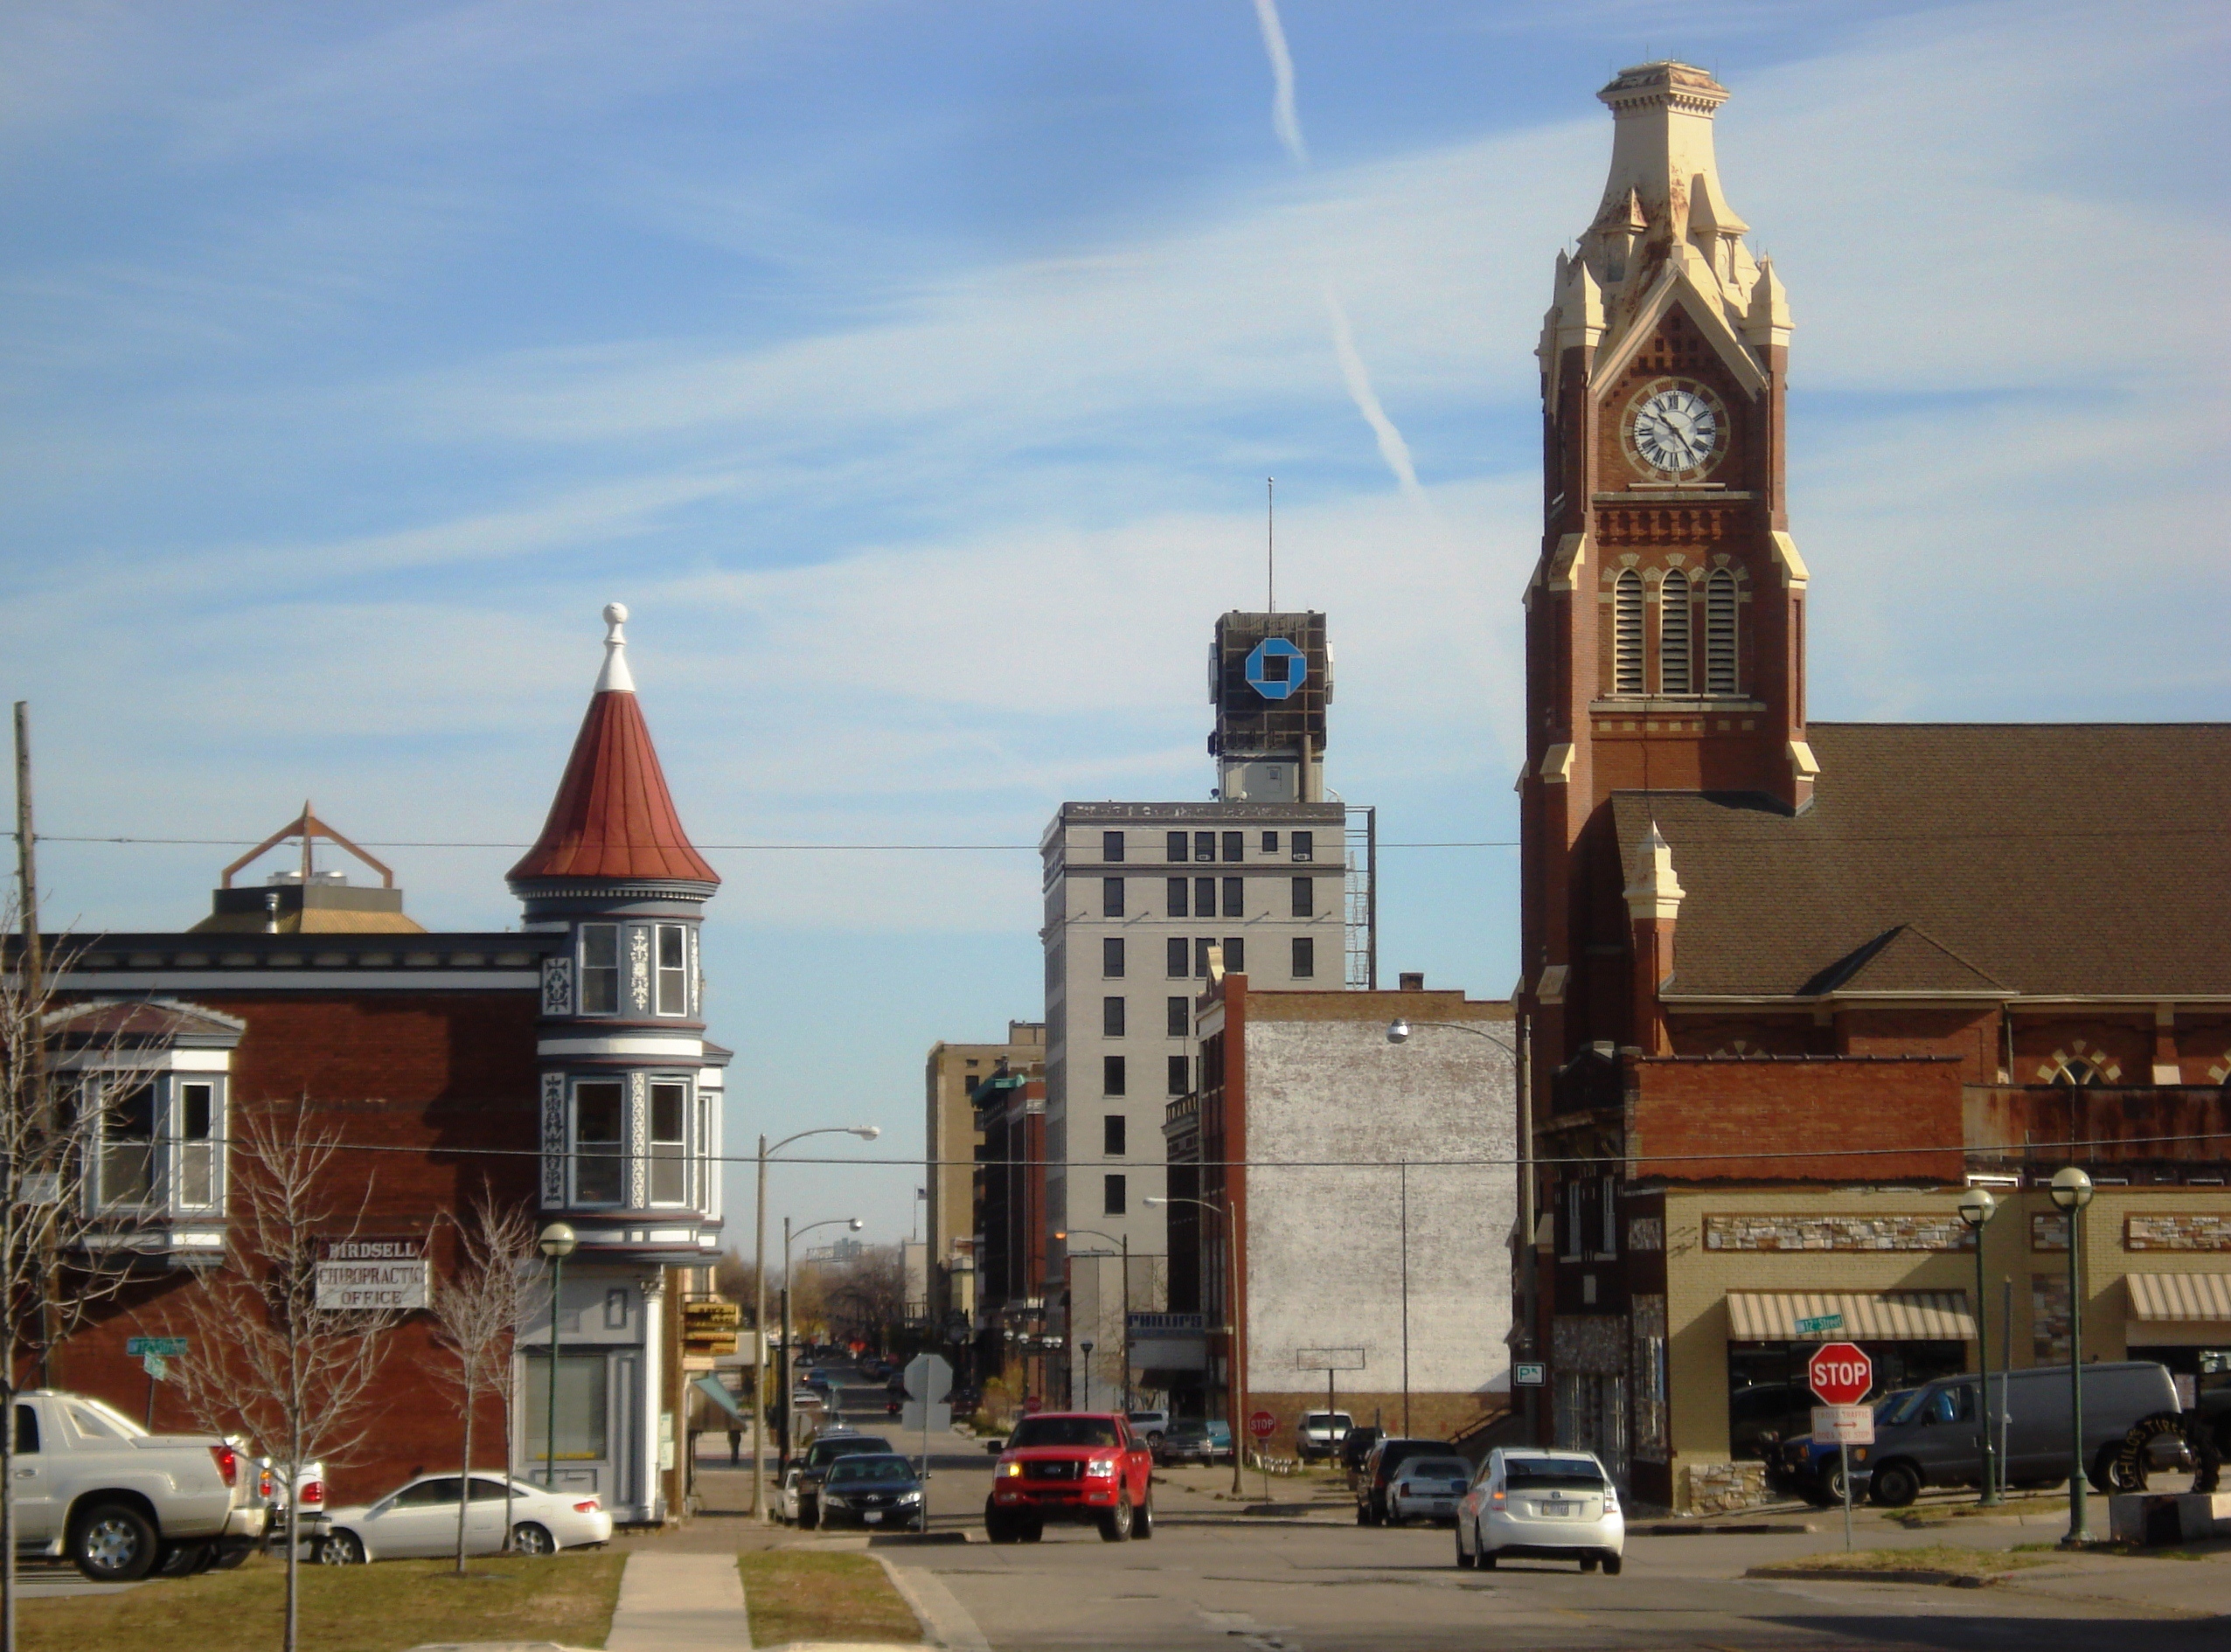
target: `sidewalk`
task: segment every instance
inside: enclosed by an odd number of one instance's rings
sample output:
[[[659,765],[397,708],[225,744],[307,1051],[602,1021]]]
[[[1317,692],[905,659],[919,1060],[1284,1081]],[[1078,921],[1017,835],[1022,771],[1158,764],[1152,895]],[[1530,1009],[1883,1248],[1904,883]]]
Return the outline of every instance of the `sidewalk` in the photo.
[[[636,1551],[629,1556],[606,1648],[608,1652],[742,1652],[752,1646],[740,1578],[733,1548],[720,1553]]]

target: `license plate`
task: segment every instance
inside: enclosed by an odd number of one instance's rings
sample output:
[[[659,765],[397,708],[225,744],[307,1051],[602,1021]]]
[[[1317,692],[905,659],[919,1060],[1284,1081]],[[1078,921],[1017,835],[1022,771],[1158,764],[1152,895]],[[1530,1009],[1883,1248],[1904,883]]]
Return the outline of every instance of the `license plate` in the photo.
[[[883,1517],[883,1512],[879,1510],[864,1511],[863,1518],[865,1523],[870,1524],[879,1524]]]
[[[1542,1516],[1553,1517],[1568,1516],[1577,1512],[1577,1505],[1553,1503],[1538,1504],[1538,1512]]]

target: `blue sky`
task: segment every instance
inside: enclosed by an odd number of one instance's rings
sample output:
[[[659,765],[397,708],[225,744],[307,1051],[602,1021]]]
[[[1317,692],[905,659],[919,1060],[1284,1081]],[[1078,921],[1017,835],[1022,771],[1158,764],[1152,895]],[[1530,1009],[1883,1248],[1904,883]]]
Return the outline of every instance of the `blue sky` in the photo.
[[[1296,123],[1281,139],[1265,34],[1250,0],[1102,5],[877,3],[45,4],[22,0],[0,31],[0,695],[34,703],[47,833],[254,841],[309,796],[362,840],[524,843],[538,827],[598,663],[601,604],[628,601],[637,680],[686,822],[706,844],[1030,844],[1061,799],[1205,795],[1201,656],[1216,613],[1261,601],[1261,477],[1279,477],[1282,601],[1325,608],[1341,664],[1330,777],[1397,842],[1508,840],[1518,755],[1518,593],[1535,549],[1536,334],[1557,249],[1593,212],[1610,134],[1593,93],[1618,65],[1668,54],[1712,66],[1735,94],[1719,119],[1722,181],[1790,291],[1793,528],[1812,569],[1811,711],[1826,720],[2226,717],[2227,44],[2220,6],[1742,4],[1662,6],[1284,3]],[[1038,1013],[1036,859],[1013,850],[713,850],[726,883],[706,933],[716,1037],[738,1049],[731,1136],[865,1118],[917,1150],[923,1052]],[[1394,850],[1384,868],[1381,963],[1499,996],[1516,975],[1514,853]],[[226,848],[51,843],[42,850],[51,921],[163,928],[198,917]],[[500,850],[392,850],[414,913],[435,927],[514,923]],[[788,1171],[777,1208],[904,1231],[912,1172]]]

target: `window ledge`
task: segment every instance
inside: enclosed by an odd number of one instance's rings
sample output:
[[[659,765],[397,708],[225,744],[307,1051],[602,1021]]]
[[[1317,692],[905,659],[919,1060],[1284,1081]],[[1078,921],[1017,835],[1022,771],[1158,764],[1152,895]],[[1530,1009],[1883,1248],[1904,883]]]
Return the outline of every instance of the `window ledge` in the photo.
[[[1608,697],[1593,699],[1589,704],[1590,712],[1599,715],[1721,715],[1763,713],[1769,709],[1765,703],[1745,698],[1725,696],[1692,696],[1685,697]]]

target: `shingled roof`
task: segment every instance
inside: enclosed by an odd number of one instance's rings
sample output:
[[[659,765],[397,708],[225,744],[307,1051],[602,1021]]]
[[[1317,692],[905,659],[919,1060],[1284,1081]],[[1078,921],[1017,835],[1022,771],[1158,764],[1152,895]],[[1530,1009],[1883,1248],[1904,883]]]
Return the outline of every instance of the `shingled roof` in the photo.
[[[1623,865],[1656,821],[1687,895],[1680,909],[1667,997],[1894,994],[1927,996],[2231,996],[2231,725],[1877,725],[1813,723],[1807,732],[1822,774],[1811,808],[1793,816],[1758,797],[1623,792],[1612,802]]]
[[[678,816],[624,660],[621,626],[627,610],[616,603],[608,607],[607,659],[540,836],[507,876],[513,884],[544,879],[650,880],[718,885],[719,876],[689,841]]]

